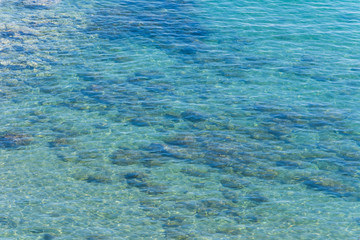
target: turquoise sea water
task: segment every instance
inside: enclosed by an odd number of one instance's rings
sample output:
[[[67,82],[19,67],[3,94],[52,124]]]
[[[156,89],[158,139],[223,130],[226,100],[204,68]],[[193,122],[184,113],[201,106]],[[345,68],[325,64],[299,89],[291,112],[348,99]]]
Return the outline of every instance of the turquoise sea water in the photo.
[[[358,1],[321,1],[250,0],[244,1],[182,0],[76,0],[37,0],[33,1],[3,0],[0,7],[0,239],[315,239],[360,239],[360,233],[360,50],[360,11]]]

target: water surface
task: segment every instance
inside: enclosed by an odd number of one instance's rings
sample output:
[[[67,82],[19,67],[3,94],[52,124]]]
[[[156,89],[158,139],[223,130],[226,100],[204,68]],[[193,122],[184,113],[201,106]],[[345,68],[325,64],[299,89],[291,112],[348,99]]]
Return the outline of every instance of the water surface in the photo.
[[[165,0],[135,1],[96,0],[84,1],[13,1],[0,2],[0,141],[1,189],[0,239],[355,239],[360,237],[360,150],[360,115],[357,107],[359,100],[360,56],[357,50],[360,37],[360,12],[355,1],[262,1]]]

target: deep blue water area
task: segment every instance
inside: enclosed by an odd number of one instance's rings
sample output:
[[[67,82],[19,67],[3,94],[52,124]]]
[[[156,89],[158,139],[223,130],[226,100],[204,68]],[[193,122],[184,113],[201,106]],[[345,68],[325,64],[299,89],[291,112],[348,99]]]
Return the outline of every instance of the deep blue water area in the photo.
[[[0,239],[83,239],[87,240],[128,239],[360,239],[360,112],[358,107],[360,98],[360,12],[358,2],[351,0],[341,1],[227,0],[223,1],[203,0],[22,0],[0,1]]]

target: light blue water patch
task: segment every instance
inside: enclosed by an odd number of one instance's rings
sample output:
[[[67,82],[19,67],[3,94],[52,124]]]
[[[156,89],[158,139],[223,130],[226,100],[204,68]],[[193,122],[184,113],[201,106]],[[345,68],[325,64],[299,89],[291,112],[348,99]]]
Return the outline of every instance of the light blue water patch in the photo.
[[[80,1],[0,1],[0,175],[1,189],[0,239],[285,239],[358,239],[360,234],[360,166],[359,91],[360,65],[358,47],[360,14],[356,2],[311,1],[190,1],[120,1],[104,0]]]

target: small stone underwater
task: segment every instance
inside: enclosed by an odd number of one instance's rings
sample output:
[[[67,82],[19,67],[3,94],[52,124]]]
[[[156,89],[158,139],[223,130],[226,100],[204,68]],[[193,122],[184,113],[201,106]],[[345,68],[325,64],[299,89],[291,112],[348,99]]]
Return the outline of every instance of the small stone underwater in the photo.
[[[256,239],[357,239],[360,235],[360,115],[358,110],[360,66],[356,49],[359,32],[356,25],[360,13],[354,1],[331,3],[327,1],[290,3],[286,1],[230,1],[164,0],[137,1],[93,0],[13,0],[0,2],[0,144],[1,188],[0,239],[7,239]]]

